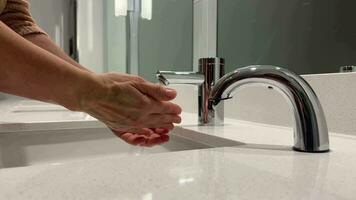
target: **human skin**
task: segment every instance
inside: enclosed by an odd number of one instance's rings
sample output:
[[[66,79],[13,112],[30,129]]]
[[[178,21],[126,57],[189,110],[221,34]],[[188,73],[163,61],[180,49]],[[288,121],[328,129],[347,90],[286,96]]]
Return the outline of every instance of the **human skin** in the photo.
[[[152,146],[161,144],[169,141],[168,131],[173,128],[173,124],[172,126],[166,128],[154,129],[145,129],[146,134],[142,135],[134,133],[122,131],[118,131],[112,130],[115,135],[122,139],[126,142],[132,145],[138,145],[151,147]],[[48,37],[43,34],[30,34],[23,37],[32,43],[42,48],[68,62],[74,66],[78,67],[80,69],[90,72],[88,69],[82,66],[71,58]],[[138,76],[131,75],[127,74],[115,73],[107,73],[107,77],[115,81],[121,82],[125,81],[130,82],[145,82],[145,80]]]
[[[138,77],[118,73],[96,74],[89,71],[71,59],[43,34],[28,35],[23,38],[10,29],[0,21],[0,56],[1,60],[0,71],[0,91],[16,95],[59,104],[73,111],[79,111],[86,112],[103,122],[118,136],[128,143],[135,145],[151,146],[168,141],[168,131],[172,129],[174,123],[180,123],[181,108],[169,101],[175,98],[176,92],[148,82]]]

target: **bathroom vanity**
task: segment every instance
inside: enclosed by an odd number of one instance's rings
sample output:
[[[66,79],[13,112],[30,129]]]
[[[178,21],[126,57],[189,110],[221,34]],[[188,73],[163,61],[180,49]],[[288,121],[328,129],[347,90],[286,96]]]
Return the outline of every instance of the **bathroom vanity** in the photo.
[[[171,134],[171,141],[163,146],[151,148],[135,147],[127,145],[115,137],[98,122],[87,117],[77,120],[84,128],[76,127],[71,128],[69,122],[75,123],[73,119],[37,120],[33,118],[31,123],[22,123],[12,118],[13,122],[2,123],[0,127],[9,127],[0,133],[0,156],[1,160],[0,179],[0,199],[146,199],[305,199],[353,199],[356,180],[356,137],[344,134],[330,133],[330,153],[303,153],[292,150],[293,140],[293,132],[292,128],[249,122],[227,118],[223,126],[198,126],[198,118],[196,113],[182,113],[183,122]],[[17,105],[29,104],[34,105],[34,101],[18,100]],[[60,109],[57,107],[46,114],[55,117]],[[60,123],[67,123],[66,131],[58,129]],[[22,127],[22,130],[16,129],[11,133],[11,127]],[[73,115],[86,115],[62,110]],[[17,108],[12,100],[12,108]],[[3,110],[9,107],[2,105]],[[36,104],[39,108],[41,103]]]
[[[47,32],[58,43],[67,50],[73,49],[75,59],[78,52],[80,63],[96,72],[116,71],[136,74],[154,82],[156,70],[189,71],[191,85],[169,85],[177,90],[178,95],[174,102],[183,107],[182,122],[170,134],[170,141],[164,145],[151,148],[129,146],[115,136],[100,122],[85,113],[71,112],[60,106],[0,94],[0,200],[76,199],[95,200],[101,199],[138,200],[185,200],[288,199],[292,200],[309,199],[336,199],[355,200],[356,182],[356,73],[337,73],[341,66],[351,65],[356,62],[354,37],[356,32],[353,13],[356,3],[352,1],[331,1],[327,3],[313,0],[304,1],[266,0],[249,1],[219,0],[171,0],[145,1],[145,9],[134,9],[136,18],[145,15],[145,19],[136,20],[128,32],[127,15],[131,8],[122,1],[84,1],[78,1],[78,16],[70,18],[62,15]],[[219,70],[205,77],[197,73],[199,69],[198,58],[217,57],[226,58],[225,71]],[[270,73],[270,67],[261,74],[252,73],[253,68],[237,69],[248,65],[277,65],[302,75],[306,82],[294,74],[291,78],[286,71]],[[39,10],[44,10],[44,6],[55,10],[45,9],[53,16],[68,10],[57,2],[45,4],[38,0],[29,0]],[[261,83],[261,75],[264,83],[262,87],[247,87],[245,79],[232,75],[217,82],[224,74],[233,73],[236,69],[254,78],[253,83]],[[74,39],[67,41],[72,35],[61,36],[67,30],[59,25],[65,20],[77,25],[70,34],[78,28],[78,45]],[[38,14],[34,16],[43,28],[48,22],[47,15]],[[218,103],[233,96],[234,98],[224,102],[224,112],[212,106],[211,102]],[[295,151],[292,146],[301,151],[319,151],[324,153],[310,153]],[[175,74],[161,73],[161,79],[170,75],[176,78]],[[283,92],[288,102],[277,92]],[[210,90],[218,82],[217,90]],[[313,90],[304,90],[308,84]],[[205,83],[204,88],[195,86]],[[304,133],[312,133],[307,138]]]

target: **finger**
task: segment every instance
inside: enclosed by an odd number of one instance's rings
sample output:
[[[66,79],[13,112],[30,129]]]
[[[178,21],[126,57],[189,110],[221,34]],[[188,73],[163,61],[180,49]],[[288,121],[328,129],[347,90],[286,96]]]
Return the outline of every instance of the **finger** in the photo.
[[[135,145],[140,145],[145,143],[146,141],[146,137],[141,135],[137,135],[132,133],[125,133],[121,135],[120,138],[129,144],[133,145],[137,146]]]
[[[145,128],[140,128],[124,129],[120,129],[110,128],[114,133],[120,137],[120,135],[122,135],[124,133],[128,132],[139,135],[144,135],[148,136],[152,134],[153,132],[152,130]]]
[[[150,130],[154,131],[152,132],[162,135],[164,135],[169,133],[169,130],[167,129],[159,128],[155,128]]]
[[[160,145],[169,141],[170,137],[167,135],[161,135],[153,134],[150,136],[145,136],[146,138],[145,142],[140,144],[140,146],[147,147],[152,147],[156,145]]]
[[[174,124],[170,123],[167,124],[161,124],[154,126],[155,125],[151,125],[151,127],[148,127],[152,130],[158,129],[156,128],[168,130],[168,132],[174,129]]]
[[[144,135],[148,136],[152,134],[153,132],[151,129],[147,128],[132,128],[130,129],[129,129],[125,132],[128,132],[139,135]]]
[[[170,131],[174,129],[174,125],[172,124],[166,124],[164,125],[158,128],[168,129],[166,130]]]
[[[174,99],[177,95],[176,91],[173,89],[169,88],[165,88],[157,84],[155,84],[147,82],[145,83],[141,82],[137,84],[135,84],[135,87],[143,93],[159,101],[169,101]]]
[[[165,124],[180,123],[181,123],[181,119],[182,120],[180,116],[171,114],[152,114],[150,115],[149,115],[143,119],[146,123],[143,123],[148,126],[146,127],[155,128],[163,128],[161,127],[157,127],[157,125]],[[153,125],[155,127],[150,127]]]
[[[152,113],[163,114],[181,114],[182,112],[182,108],[176,104],[169,102],[157,102],[155,101],[151,103],[152,105]]]
[[[158,144],[156,145],[163,145],[161,144],[165,143],[169,141],[169,136],[167,135],[159,135],[159,140],[157,140],[157,143],[152,144],[154,145]],[[146,141],[148,140],[145,141],[149,143],[150,141],[151,140]]]
[[[161,144],[162,143],[161,136],[157,134],[153,134],[147,138],[144,144],[144,146],[149,147],[150,147]]]
[[[135,75],[133,75],[122,73],[112,72],[114,73],[109,73],[107,74],[111,80],[113,80],[119,82],[130,82],[128,81],[133,82],[131,81],[138,82],[142,82],[140,83],[146,82],[143,78]]]
[[[162,143],[165,143],[169,141],[170,137],[167,135],[161,135],[161,139]]]

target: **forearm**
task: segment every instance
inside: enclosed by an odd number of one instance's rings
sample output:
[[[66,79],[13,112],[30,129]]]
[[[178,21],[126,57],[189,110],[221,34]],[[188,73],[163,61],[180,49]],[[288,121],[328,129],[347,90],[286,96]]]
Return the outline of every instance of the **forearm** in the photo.
[[[60,48],[47,36],[43,34],[30,34],[23,37],[27,39],[27,40],[47,51],[71,64],[72,65],[84,70],[89,71],[88,69],[82,66],[70,57]]]
[[[86,91],[82,91],[93,82],[93,78],[90,73],[84,70],[74,67],[69,63],[41,48],[29,42],[11,30],[0,21],[0,91],[16,95],[44,101],[49,101],[57,103],[73,110],[78,110],[80,102],[79,97]]]

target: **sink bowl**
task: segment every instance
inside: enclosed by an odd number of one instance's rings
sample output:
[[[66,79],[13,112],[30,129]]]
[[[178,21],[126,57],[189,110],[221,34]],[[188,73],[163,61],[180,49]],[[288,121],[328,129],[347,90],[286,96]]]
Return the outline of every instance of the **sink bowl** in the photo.
[[[86,114],[77,112],[72,112],[60,106],[36,101],[27,100],[23,100],[16,103],[5,112],[0,118],[0,168],[7,168],[28,166],[42,164],[56,164],[108,156],[137,156],[147,154],[171,152],[178,151],[200,149],[214,147],[239,145],[240,143],[216,137],[203,135],[177,127],[170,135],[170,141],[165,144],[151,148],[135,147],[127,144],[112,134],[102,123]],[[189,121],[196,121],[191,119],[189,117]]]
[[[89,115],[85,113],[79,112],[73,112],[61,106],[37,101],[29,100],[21,100],[16,103],[8,108],[0,117],[0,132],[11,132],[28,131],[51,130],[75,129],[88,128],[102,128],[106,126],[97,120]]]
[[[107,128],[92,128],[90,129],[64,130],[5,133],[0,133],[0,168],[6,168],[28,166],[42,164],[55,164],[83,160],[108,156],[138,156],[147,154],[160,153],[207,148],[212,146],[203,144],[172,134],[168,143],[158,146],[150,148],[132,146],[127,144],[123,141],[115,136]]]
[[[28,123],[51,122],[57,122],[76,121],[91,120],[95,120],[91,116],[81,112],[72,112],[61,106],[37,101],[27,100],[22,100],[17,105],[12,108],[6,113],[0,117],[0,122],[5,123],[24,123],[24,122]]]

